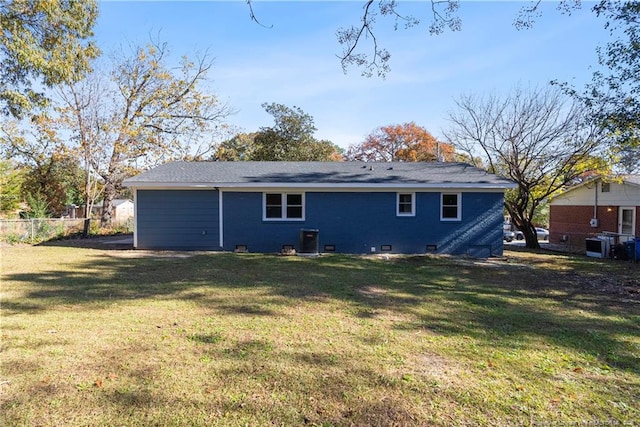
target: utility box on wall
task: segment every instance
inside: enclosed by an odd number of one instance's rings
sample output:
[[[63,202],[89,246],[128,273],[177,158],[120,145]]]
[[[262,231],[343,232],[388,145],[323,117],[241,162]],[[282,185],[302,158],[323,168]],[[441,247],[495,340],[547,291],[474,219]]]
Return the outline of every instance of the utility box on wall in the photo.
[[[599,222],[598,218],[592,218],[590,221],[590,226],[594,228],[597,228],[599,226]]]

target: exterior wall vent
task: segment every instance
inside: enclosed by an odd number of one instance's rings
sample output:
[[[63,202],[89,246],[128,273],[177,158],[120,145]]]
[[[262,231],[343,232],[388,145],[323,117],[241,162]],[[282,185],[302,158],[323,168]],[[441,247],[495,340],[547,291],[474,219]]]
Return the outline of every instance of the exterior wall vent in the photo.
[[[296,253],[294,245],[283,244],[282,247],[281,253],[284,255],[295,255]]]

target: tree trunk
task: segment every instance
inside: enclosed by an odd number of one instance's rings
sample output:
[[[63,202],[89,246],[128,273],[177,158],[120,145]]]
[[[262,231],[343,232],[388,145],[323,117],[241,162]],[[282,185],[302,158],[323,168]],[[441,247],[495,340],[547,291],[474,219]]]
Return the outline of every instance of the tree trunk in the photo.
[[[114,144],[108,169],[106,175],[103,175],[104,183],[104,190],[103,209],[101,215],[101,227],[108,227],[112,225],[113,201],[117,195],[120,188],[121,180],[118,182],[119,174],[119,170],[121,154],[123,150],[122,142],[124,139],[123,135],[120,135]]]
[[[535,229],[530,222],[529,224],[521,229],[525,238],[526,246],[527,248],[536,249],[540,249],[540,245],[537,238],[537,234]]]
[[[101,227],[106,227],[111,226],[112,222],[113,202],[115,198],[116,194],[116,189],[114,183],[110,180],[106,180],[104,188],[104,194],[103,207],[101,215]]]
[[[539,249],[540,247],[537,237],[536,230],[527,214],[520,212],[523,210],[509,205],[505,205],[513,223],[522,233],[525,239],[525,247],[533,249]]]
[[[84,196],[85,200],[85,218],[91,218],[93,208],[93,204],[94,200],[91,196],[91,186],[89,166],[88,162],[85,162],[85,192]]]

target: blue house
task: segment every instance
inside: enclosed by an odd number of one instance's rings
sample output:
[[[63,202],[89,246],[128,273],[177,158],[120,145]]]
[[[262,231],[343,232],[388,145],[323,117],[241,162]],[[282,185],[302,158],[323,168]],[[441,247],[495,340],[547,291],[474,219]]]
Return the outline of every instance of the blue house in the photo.
[[[272,253],[290,249],[298,252],[375,253],[420,253],[465,254],[476,256],[500,256],[503,250],[503,212],[504,190],[515,186],[512,182],[464,163],[364,162],[173,162],[158,167],[124,181],[124,185],[133,189],[135,205],[134,247],[141,249],[212,250]]]

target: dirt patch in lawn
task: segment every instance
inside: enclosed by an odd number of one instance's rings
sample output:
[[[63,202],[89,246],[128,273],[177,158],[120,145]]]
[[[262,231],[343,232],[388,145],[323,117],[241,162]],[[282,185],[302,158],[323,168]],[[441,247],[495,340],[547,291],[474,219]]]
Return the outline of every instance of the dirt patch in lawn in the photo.
[[[72,247],[93,249],[116,250],[133,250],[133,234],[119,234],[117,235],[93,236],[86,237],[78,236],[71,236],[59,239],[47,241],[39,244],[38,246],[49,246]]]

